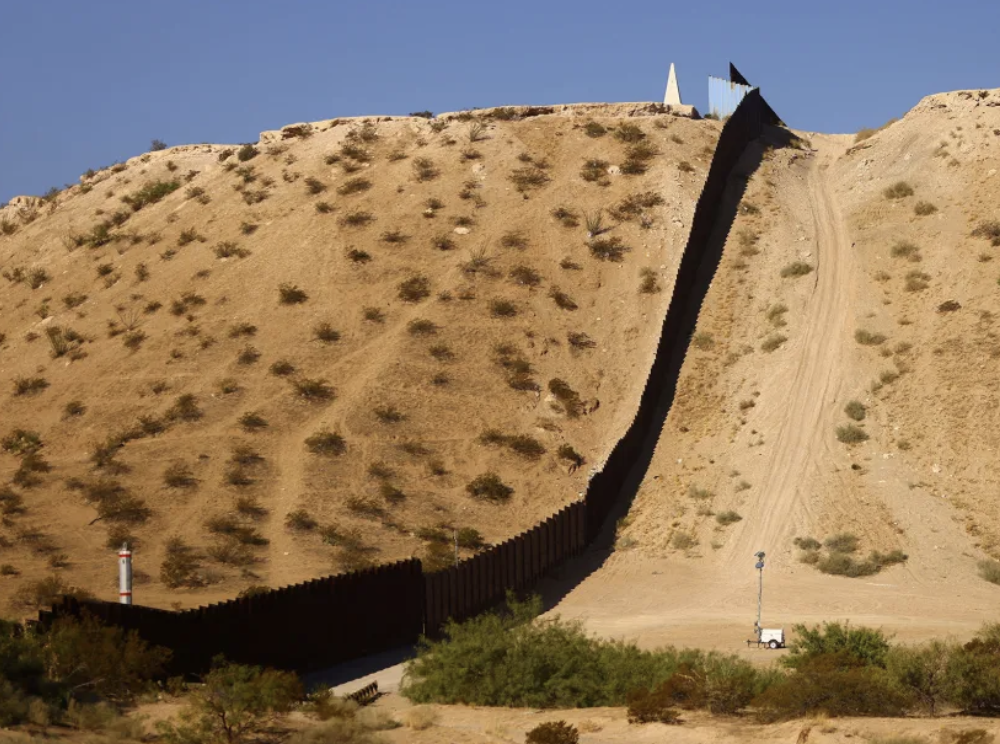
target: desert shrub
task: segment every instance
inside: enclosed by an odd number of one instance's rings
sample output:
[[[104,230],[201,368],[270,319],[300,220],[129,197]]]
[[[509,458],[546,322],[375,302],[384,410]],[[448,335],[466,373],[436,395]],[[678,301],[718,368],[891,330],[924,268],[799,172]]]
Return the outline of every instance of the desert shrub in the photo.
[[[509,275],[511,282],[522,286],[535,287],[539,285],[542,279],[540,274],[531,267],[523,265],[519,265],[510,270]]]
[[[675,724],[680,723],[680,713],[674,708],[676,704],[666,683],[664,683],[655,690],[637,690],[630,694],[627,703],[627,719],[630,724],[641,724],[652,723]]]
[[[39,393],[49,387],[49,383],[45,378],[39,377],[30,377],[16,376],[13,382],[14,395],[18,396],[33,395]]]
[[[308,298],[308,294],[295,285],[284,283],[279,285],[279,300],[281,304],[287,305],[300,304],[305,302]]]
[[[836,434],[838,441],[849,444],[853,444],[863,442],[869,440],[869,435],[861,428],[853,424],[848,424],[837,427]]]
[[[496,473],[488,472],[479,475],[466,485],[466,492],[474,498],[492,502],[505,502],[513,495],[514,489],[504,483]]]
[[[715,340],[712,334],[704,331],[700,331],[695,333],[692,337],[691,343],[696,348],[703,351],[707,351],[715,347]]]
[[[252,254],[248,249],[239,247],[235,242],[229,241],[225,241],[219,243],[213,250],[216,257],[222,259],[234,257],[241,258],[245,258]]]
[[[256,157],[259,153],[257,149],[251,144],[248,143],[241,146],[236,153],[237,159],[241,162],[246,162]]]
[[[784,278],[805,276],[813,271],[813,266],[801,261],[797,261],[787,265],[781,269],[780,276]]]
[[[366,251],[353,248],[349,248],[346,253],[347,258],[353,262],[361,264],[367,263],[372,260],[371,254]]]
[[[596,344],[586,333],[580,332],[567,332],[567,340],[571,347],[575,349],[588,349],[595,348]]]
[[[594,239],[588,243],[589,250],[594,257],[606,261],[619,262],[630,249],[623,243],[622,239],[616,236]]]
[[[538,460],[546,451],[545,447],[536,439],[528,435],[512,435],[504,438],[504,444],[513,452],[518,455],[527,459]]]
[[[237,338],[245,336],[254,336],[257,331],[257,327],[251,323],[245,322],[240,322],[231,326],[228,332],[228,336],[231,338]]]
[[[435,165],[433,161],[428,158],[422,157],[413,159],[412,165],[415,179],[419,182],[424,182],[432,180],[436,178],[440,175],[440,171]]]
[[[883,190],[883,194],[888,199],[899,199],[914,195],[914,191],[911,185],[904,181],[899,181]]]
[[[775,333],[767,337],[761,345],[761,349],[766,352],[772,352],[779,348],[784,343],[788,340],[787,337],[779,333]]]
[[[398,284],[398,295],[404,302],[415,303],[427,298],[430,294],[430,281],[427,277],[421,276],[414,276]]]
[[[436,335],[440,327],[428,319],[413,319],[407,325],[407,330],[410,335],[420,337]]]
[[[376,219],[371,212],[360,210],[354,210],[343,215],[339,220],[339,225],[351,227],[362,227],[366,226]]]
[[[295,703],[303,697],[302,685],[294,674],[260,667],[225,663],[221,657],[217,657],[210,672],[203,679],[203,685],[193,690],[189,705],[179,715],[176,721],[164,721],[157,726],[160,734],[175,742],[227,741],[232,744],[257,738],[267,732],[281,716],[291,711]]]
[[[347,195],[359,193],[369,190],[372,185],[371,181],[366,178],[360,177],[356,177],[347,180],[337,188],[337,193],[341,195]],[[307,179],[305,184],[309,185],[311,179]],[[309,193],[319,193],[311,191]]]
[[[242,414],[238,421],[240,425],[244,430],[249,432],[256,431],[267,428],[268,424],[267,420],[259,413],[255,411],[249,411]]]
[[[559,378],[552,378],[548,384],[548,389],[561,405],[569,418],[576,418],[580,416],[583,411],[583,404],[578,393],[572,389],[568,383]]]
[[[556,721],[539,724],[526,733],[525,744],[579,744],[579,734],[575,726],[568,724],[564,721]]]
[[[860,401],[852,400],[845,405],[844,411],[848,417],[856,421],[861,421],[865,419],[867,411],[866,407]]]
[[[864,345],[879,345],[883,343],[887,340],[886,336],[880,333],[874,333],[865,329],[859,329],[855,331],[854,337],[857,343]]]
[[[889,673],[877,667],[859,665],[850,657],[843,654],[830,653],[811,658],[794,672],[771,686],[753,701],[759,718],[764,721],[784,720],[812,715],[843,716],[876,716],[889,717],[903,715],[912,700],[896,684]]]
[[[895,646],[891,648],[885,658],[885,666],[893,680],[904,690],[910,694],[924,710],[931,715],[935,715],[940,705],[948,700],[952,685],[948,672],[951,660],[957,649],[954,645],[937,641],[933,641],[917,647]]]
[[[979,576],[988,582],[1000,585],[1000,561],[993,559],[980,560],[977,565]]]
[[[241,365],[251,365],[255,363],[260,359],[261,353],[256,348],[251,345],[246,345],[239,353],[237,356],[237,363]]]
[[[485,542],[483,537],[477,529],[469,527],[459,528],[456,538],[458,545],[462,548],[470,550],[477,550],[483,547]]]
[[[517,307],[512,301],[501,299],[495,299],[490,301],[489,306],[490,313],[493,317],[502,318],[508,318],[516,316],[518,313]]]
[[[577,213],[566,207],[556,207],[549,213],[564,227],[575,227],[579,225],[579,217]]]
[[[824,542],[824,546],[832,552],[843,553],[852,553],[857,551],[859,541],[857,537],[850,533],[841,533],[827,538]]]
[[[689,534],[682,532],[676,532],[671,539],[671,546],[679,550],[686,550],[698,545],[697,540]]]
[[[313,334],[316,339],[328,343],[333,343],[341,340],[341,333],[332,327],[331,323],[325,322],[321,322],[314,327]]]
[[[582,165],[580,175],[583,180],[589,182],[596,182],[602,185],[606,185],[610,183],[607,172],[610,165],[608,161],[600,159],[586,159]]]
[[[373,413],[380,422],[384,424],[393,424],[402,422],[405,418],[404,414],[392,405],[377,406],[373,409]]]
[[[460,624],[448,622],[442,641],[422,640],[416,659],[407,665],[402,692],[414,702],[550,708],[624,705],[632,693],[655,688],[678,672],[683,662],[699,677],[700,704],[719,712],[729,712],[746,704],[761,687],[759,674],[748,663],[735,658],[696,651],[679,652],[671,648],[647,652],[623,641],[603,641],[586,635],[579,623],[555,619],[535,620],[542,607],[537,597],[521,604],[509,596],[507,612],[485,614]]]
[[[338,456],[342,454],[346,451],[346,443],[343,437],[339,434],[327,431],[321,431],[312,435],[305,440],[305,444],[311,453],[328,456]]]
[[[82,600],[94,598],[88,591],[68,585],[59,576],[51,576],[22,585],[11,598],[11,606],[17,609],[26,610],[32,610],[49,609],[64,596],[72,596]]]
[[[533,164],[527,167],[514,169],[508,177],[519,192],[524,192],[532,188],[540,187],[550,180],[550,178],[544,169]]]
[[[456,246],[455,242],[448,235],[442,235],[432,239],[431,243],[434,248],[443,251],[455,250]]]
[[[130,195],[122,197],[122,201],[129,206],[136,212],[140,210],[147,205],[156,203],[172,192],[180,188],[180,183],[176,181],[160,181],[145,184],[142,188]]]
[[[604,136],[608,130],[596,121],[590,120],[584,124],[583,128],[586,135],[593,138]]]
[[[973,713],[995,715],[1000,708],[1000,676],[995,672],[1000,665],[1000,624],[991,623],[984,625],[972,640],[954,652],[949,660],[950,695],[951,701]]]
[[[725,526],[738,522],[742,520],[742,516],[734,511],[730,510],[729,511],[721,512],[716,515],[716,520],[720,525]]]
[[[196,486],[198,482],[191,468],[183,462],[175,462],[168,466],[163,475],[164,484],[171,488],[192,488]]]
[[[907,273],[905,280],[904,287],[905,291],[914,292],[923,291],[929,287],[929,283],[931,278],[929,274],[916,270],[914,270]]]
[[[986,220],[980,222],[973,230],[971,234],[974,237],[980,237],[990,240],[993,246],[1000,246],[1000,221],[994,220]]]
[[[638,126],[634,124],[626,122],[618,126],[614,131],[614,137],[620,142],[633,144],[642,141],[646,136],[645,132]]]
[[[906,258],[912,262],[918,262],[922,260],[919,247],[915,244],[909,241],[897,241],[890,250],[891,256],[899,258]]]
[[[318,524],[316,520],[304,509],[300,509],[289,512],[286,516],[285,523],[286,528],[295,531],[310,531],[316,528]]]
[[[376,323],[383,323],[385,320],[385,313],[379,309],[374,307],[369,306],[362,309],[362,315],[365,321]]]
[[[641,280],[639,289],[640,293],[647,294],[654,294],[662,290],[658,282],[658,277],[655,271],[647,267],[640,270],[640,276]]]
[[[296,373],[296,367],[289,361],[284,359],[280,359],[271,364],[269,370],[271,374],[280,377],[286,377]]]
[[[915,214],[919,216],[928,216],[938,211],[937,207],[933,204],[925,201],[918,201],[914,207]]]
[[[332,400],[335,396],[335,389],[324,379],[303,378],[292,381],[292,385],[297,395],[302,398],[309,401],[323,401]]]

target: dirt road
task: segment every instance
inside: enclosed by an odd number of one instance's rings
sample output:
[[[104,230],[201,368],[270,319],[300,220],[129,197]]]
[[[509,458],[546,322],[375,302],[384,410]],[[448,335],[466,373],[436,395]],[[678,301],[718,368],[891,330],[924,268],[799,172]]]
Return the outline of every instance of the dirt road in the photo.
[[[867,298],[849,234],[839,209],[829,166],[845,151],[845,138],[817,136],[802,184],[783,184],[792,212],[803,217],[798,252],[816,270],[799,282],[810,282],[801,310],[790,330],[784,359],[760,385],[761,416],[753,421],[756,430],[766,435],[767,446],[758,448],[750,466],[756,486],[740,509],[743,518],[715,551],[689,551],[688,556],[655,557],[637,550],[619,552],[560,601],[552,612],[581,620],[599,635],[635,638],[645,647],[667,643],[727,649],[767,659],[767,652],[748,651],[743,641],[751,635],[756,609],[757,580],[753,555],[758,549],[768,552],[764,596],[764,625],[770,627],[839,619],[879,626],[912,640],[941,635],[970,636],[984,621],[993,619],[998,604],[997,589],[977,578],[968,538],[956,523],[953,512],[932,495],[911,487],[920,476],[881,449],[876,435],[866,450],[849,450],[832,436],[837,425],[845,421],[841,408],[864,382],[856,364],[857,345],[852,336]],[[818,524],[846,521],[860,534],[892,526],[906,536],[911,560],[872,577],[853,579],[824,575],[798,562],[793,537],[813,533]],[[859,469],[878,492],[875,498],[858,492]],[[661,440],[657,456],[670,459],[685,453],[670,451],[670,441]],[[644,488],[668,488],[664,481],[646,481]],[[669,516],[662,517],[662,531],[669,530]],[[728,467],[725,453],[714,461]],[[820,490],[834,497],[819,498]]]

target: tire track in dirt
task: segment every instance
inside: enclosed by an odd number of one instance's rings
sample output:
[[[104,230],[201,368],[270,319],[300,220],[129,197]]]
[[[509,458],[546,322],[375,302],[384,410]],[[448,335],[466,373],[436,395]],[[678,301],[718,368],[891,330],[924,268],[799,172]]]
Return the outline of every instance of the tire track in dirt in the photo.
[[[793,531],[812,522],[813,505],[809,501],[808,487],[811,479],[829,457],[830,438],[836,402],[845,377],[844,341],[849,335],[852,320],[851,297],[855,270],[850,243],[836,201],[826,181],[826,169],[836,153],[821,150],[810,164],[807,180],[808,195],[814,226],[815,268],[812,293],[801,332],[785,351],[796,356],[796,364],[770,383],[775,389],[787,391],[786,403],[777,407],[768,427],[779,432],[766,466],[759,497],[747,507],[741,531],[723,550],[724,562],[730,569],[745,575],[747,559],[759,549],[773,555],[788,554]]]

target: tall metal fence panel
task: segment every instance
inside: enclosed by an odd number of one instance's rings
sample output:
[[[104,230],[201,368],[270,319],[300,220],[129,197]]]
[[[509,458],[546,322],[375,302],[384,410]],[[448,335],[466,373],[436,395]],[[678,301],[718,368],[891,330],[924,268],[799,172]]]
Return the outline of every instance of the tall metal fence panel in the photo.
[[[710,113],[720,118],[724,118],[732,115],[745,97],[756,88],[716,77],[709,77],[709,109]]]
[[[105,624],[136,631],[144,640],[173,650],[172,674],[205,671],[218,653],[233,661],[306,671],[333,665],[415,642],[420,635],[439,636],[448,619],[463,620],[501,603],[508,590],[526,591],[556,566],[583,551],[596,538],[614,506],[633,494],[643,473],[673,397],[681,365],[702,304],[721,255],[721,246],[712,243],[713,230],[731,228],[731,215],[725,225],[721,211],[726,184],[747,145],[761,135],[765,124],[777,124],[777,117],[755,88],[742,95],[721,133],[695,212],[655,355],[634,420],[610,454],[603,469],[592,477],[583,500],[570,504],[531,529],[443,571],[424,573],[420,561],[413,559],[361,571],[322,578],[242,598],[179,612],[68,598],[38,615],[40,624],[47,625],[60,617],[90,614]]]

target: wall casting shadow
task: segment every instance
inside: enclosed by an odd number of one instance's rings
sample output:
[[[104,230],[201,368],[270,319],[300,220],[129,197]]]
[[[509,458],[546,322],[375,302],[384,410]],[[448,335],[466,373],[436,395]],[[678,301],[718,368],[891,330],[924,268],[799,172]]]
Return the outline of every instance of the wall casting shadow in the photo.
[[[661,349],[662,358],[654,362],[648,385],[661,387],[652,402],[646,403],[649,411],[637,413],[636,423],[643,422],[644,426],[634,461],[624,477],[608,513],[587,550],[579,556],[569,560],[536,586],[546,610],[553,608],[571,591],[602,566],[613,552],[617,522],[628,513],[651,462],[675,397],[678,380],[701,308],[722,258],[723,250],[750,177],[760,167],[766,147],[788,147],[795,137],[791,133],[775,126],[765,126],[762,136],[749,144],[729,174],[723,193],[714,210],[705,210],[705,218],[711,226],[704,246],[688,244],[684,254],[701,257],[693,273],[693,282],[687,287],[675,287],[675,297],[679,302],[674,329],[667,328],[671,322],[670,309],[664,324],[665,348]],[[698,240],[697,225],[692,224],[691,241]]]

